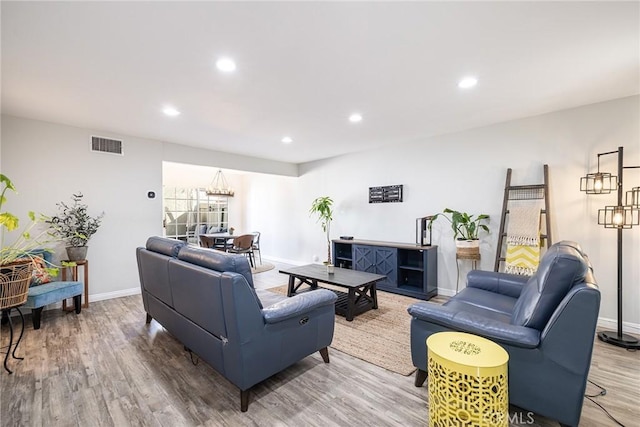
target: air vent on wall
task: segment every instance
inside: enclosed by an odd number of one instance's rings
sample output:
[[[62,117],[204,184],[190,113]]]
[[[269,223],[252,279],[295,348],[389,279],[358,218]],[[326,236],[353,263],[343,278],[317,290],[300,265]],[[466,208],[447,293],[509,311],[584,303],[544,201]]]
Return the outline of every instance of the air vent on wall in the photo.
[[[120,155],[123,155],[123,141],[114,139],[96,136],[91,136],[91,151],[98,152]]]

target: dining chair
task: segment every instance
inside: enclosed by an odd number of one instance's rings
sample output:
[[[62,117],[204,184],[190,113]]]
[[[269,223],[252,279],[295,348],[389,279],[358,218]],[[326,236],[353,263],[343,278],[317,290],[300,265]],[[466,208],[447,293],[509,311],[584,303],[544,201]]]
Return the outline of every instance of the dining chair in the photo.
[[[257,252],[259,256],[260,264],[262,265],[261,255],[260,246],[260,237],[261,233],[257,231],[250,233],[254,235],[254,238],[252,247],[254,254],[254,258],[255,256],[255,252]]]
[[[254,268],[255,266],[253,252],[253,244],[254,234],[245,234],[235,237],[233,240],[233,246],[226,251],[230,253],[241,254],[248,256],[251,267]]]

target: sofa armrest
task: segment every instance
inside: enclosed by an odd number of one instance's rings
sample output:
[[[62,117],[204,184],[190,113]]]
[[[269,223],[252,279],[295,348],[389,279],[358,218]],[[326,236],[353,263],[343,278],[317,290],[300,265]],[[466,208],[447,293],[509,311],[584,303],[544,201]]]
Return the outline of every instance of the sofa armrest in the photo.
[[[505,295],[515,298],[519,297],[522,289],[529,279],[530,277],[498,272],[493,272],[477,270],[471,270],[467,276],[467,287],[483,289],[488,291]]]
[[[536,348],[540,343],[540,332],[534,329],[521,326],[517,326],[491,319],[475,314],[453,309],[449,307],[427,302],[421,302],[411,305],[407,310],[415,319],[440,325],[461,332],[466,332],[477,335],[509,345],[526,348]]]
[[[317,308],[325,306],[333,306],[337,298],[336,294],[326,289],[319,289],[296,295],[274,304],[266,308],[262,309],[263,317],[266,323],[271,324],[280,322],[309,312]]]

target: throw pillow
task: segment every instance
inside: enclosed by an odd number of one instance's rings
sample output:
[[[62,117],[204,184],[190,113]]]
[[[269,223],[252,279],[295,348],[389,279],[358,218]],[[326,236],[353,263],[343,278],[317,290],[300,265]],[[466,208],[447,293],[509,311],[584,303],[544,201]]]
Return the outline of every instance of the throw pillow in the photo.
[[[40,285],[51,282],[52,278],[46,268],[47,267],[46,263],[43,258],[39,257],[33,257],[33,268],[31,286],[35,286]]]

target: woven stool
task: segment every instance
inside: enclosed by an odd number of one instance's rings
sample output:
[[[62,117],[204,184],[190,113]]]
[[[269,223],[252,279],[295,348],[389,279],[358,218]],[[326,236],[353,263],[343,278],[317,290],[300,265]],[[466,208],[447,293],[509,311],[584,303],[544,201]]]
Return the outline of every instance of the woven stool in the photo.
[[[429,426],[508,426],[508,381],[507,372],[508,354],[502,347],[487,339],[470,334],[454,332],[439,332],[427,338],[429,413]]]

